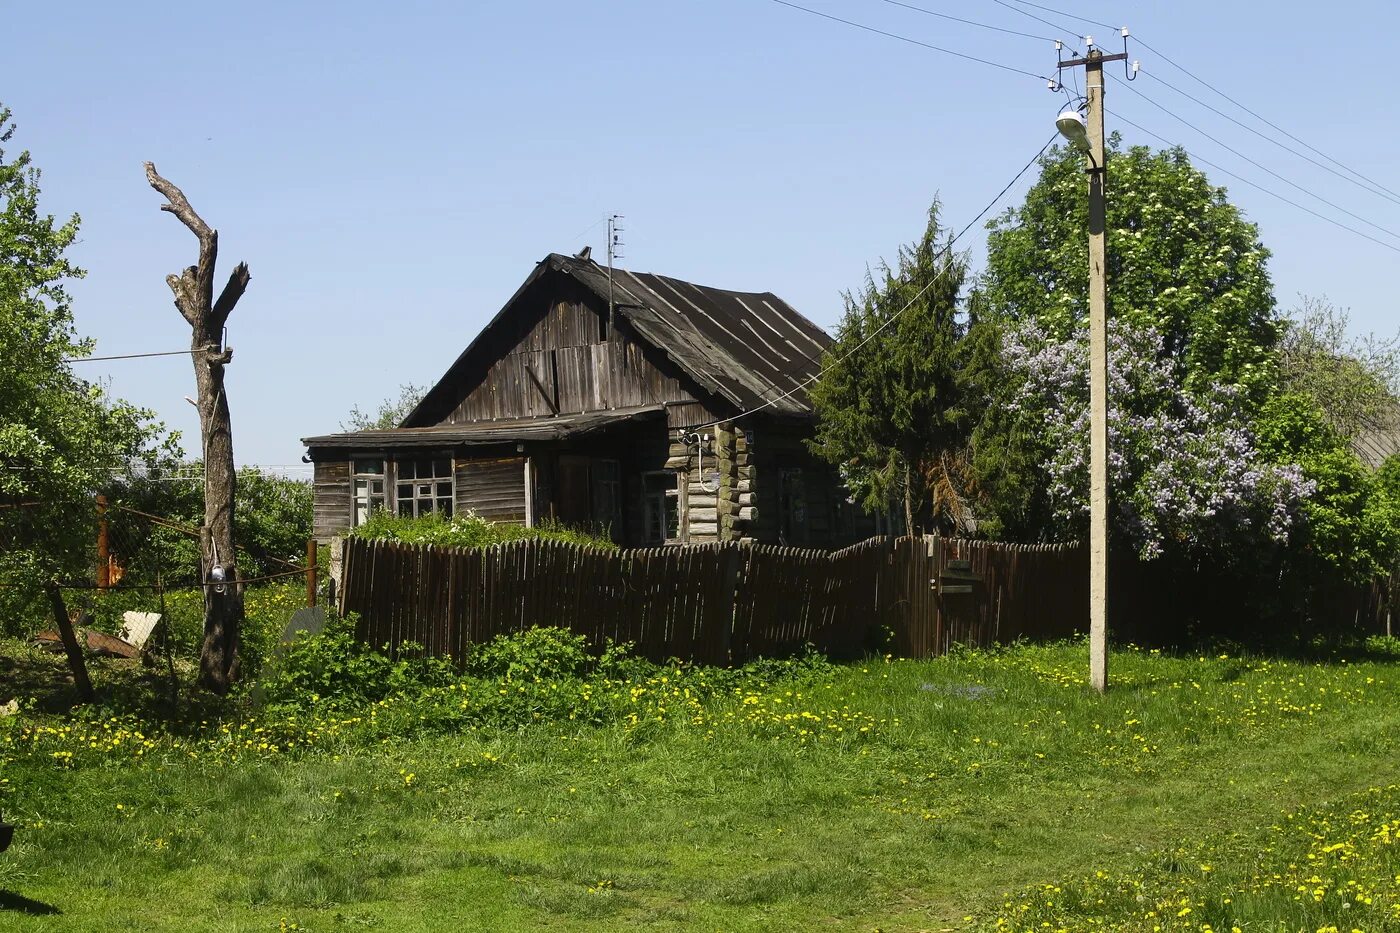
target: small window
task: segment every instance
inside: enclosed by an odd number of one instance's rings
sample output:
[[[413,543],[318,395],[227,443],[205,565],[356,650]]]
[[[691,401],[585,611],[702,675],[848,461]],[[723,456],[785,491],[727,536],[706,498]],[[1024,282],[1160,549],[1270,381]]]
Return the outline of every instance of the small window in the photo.
[[[404,460],[396,463],[397,481],[395,485],[397,514],[403,517],[415,517],[436,513],[449,518],[453,513],[453,487],[452,464],[451,459],[435,459],[431,460]]]
[[[670,471],[656,471],[643,474],[644,524],[646,543],[656,545],[676,543],[680,541],[680,515],[677,473]]]
[[[592,465],[593,493],[593,518],[596,523],[611,530],[616,533],[621,520],[622,510],[622,488],[620,463],[615,460],[595,460]]]
[[[358,526],[366,522],[372,512],[386,507],[385,464],[383,460],[355,459],[352,463],[352,517],[354,526]]]
[[[779,542],[786,544],[804,544],[808,542],[805,482],[802,468],[797,467],[787,467],[779,470],[780,484],[779,509]]]

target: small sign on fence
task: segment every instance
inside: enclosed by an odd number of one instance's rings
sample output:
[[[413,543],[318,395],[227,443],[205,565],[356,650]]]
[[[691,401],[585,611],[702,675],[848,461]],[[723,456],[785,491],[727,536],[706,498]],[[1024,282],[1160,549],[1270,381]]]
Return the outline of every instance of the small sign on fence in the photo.
[[[941,595],[970,595],[975,592],[974,585],[982,581],[981,575],[973,572],[971,560],[950,559],[946,564],[940,576],[932,584]]]

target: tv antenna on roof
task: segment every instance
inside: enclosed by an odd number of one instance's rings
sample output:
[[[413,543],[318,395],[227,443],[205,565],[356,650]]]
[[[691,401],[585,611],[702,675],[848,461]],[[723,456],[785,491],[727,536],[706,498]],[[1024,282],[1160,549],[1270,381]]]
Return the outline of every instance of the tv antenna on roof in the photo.
[[[615,259],[624,258],[622,252],[624,245],[622,238],[624,230],[620,222],[624,215],[613,213],[608,218],[607,252],[608,274],[608,328],[610,334],[614,327],[614,315],[615,305],[613,291],[613,268]]]

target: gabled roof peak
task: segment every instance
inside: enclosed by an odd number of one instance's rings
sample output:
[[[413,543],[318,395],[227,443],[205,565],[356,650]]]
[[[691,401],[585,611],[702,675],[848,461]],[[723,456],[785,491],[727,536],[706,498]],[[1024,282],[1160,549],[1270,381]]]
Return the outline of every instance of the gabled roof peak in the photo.
[[[676,278],[614,267],[610,288],[607,268],[594,260],[551,253],[543,262],[577,280],[606,302],[610,294],[619,315],[650,343],[662,351],[705,388],[743,409],[766,404],[774,412],[805,415],[811,411],[805,385],[819,372],[822,356],[833,341],[823,330],[771,292],[745,292],[700,285]]]
[[[662,353],[702,389],[742,411],[761,407],[776,414],[809,415],[812,408],[805,388],[820,370],[821,358],[833,341],[824,331],[771,292],[743,292],[703,286],[675,278],[614,267],[611,274],[585,251],[572,257],[552,252],[539,262],[523,284],[404,421],[404,426],[418,426],[421,419],[442,406],[445,387],[468,363],[485,334],[502,324],[529,288],[549,274],[566,274],[595,295],[602,304],[611,300],[616,314],[640,339]]]

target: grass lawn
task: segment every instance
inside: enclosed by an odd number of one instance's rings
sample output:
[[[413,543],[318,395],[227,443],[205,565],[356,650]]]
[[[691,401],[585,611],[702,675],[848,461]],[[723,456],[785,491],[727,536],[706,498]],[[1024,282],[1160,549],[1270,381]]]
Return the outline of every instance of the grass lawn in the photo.
[[[939,660],[767,666],[749,674],[637,667],[630,677],[472,679],[361,707],[312,702],[295,716],[235,712],[175,734],[107,709],[79,718],[33,710],[0,720],[0,812],[23,827],[0,863],[0,930],[611,930],[630,927],[709,930],[1309,930],[1400,931],[1400,670],[1389,655],[1310,663],[1217,656],[1174,658],[1123,650],[1111,658],[1112,693],[1102,699],[1085,690],[1086,650],[1078,645],[963,654]],[[0,651],[0,703],[57,676],[61,663],[7,642]],[[97,668],[94,680],[110,683],[120,671]]]

